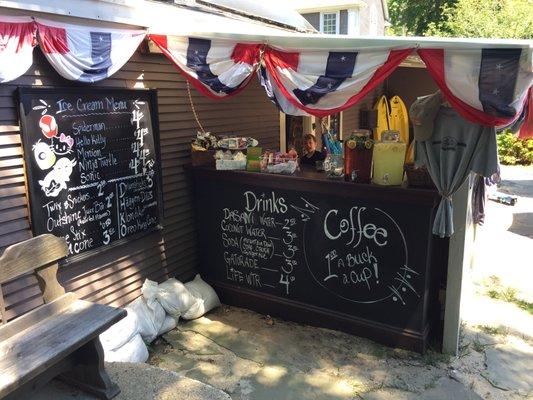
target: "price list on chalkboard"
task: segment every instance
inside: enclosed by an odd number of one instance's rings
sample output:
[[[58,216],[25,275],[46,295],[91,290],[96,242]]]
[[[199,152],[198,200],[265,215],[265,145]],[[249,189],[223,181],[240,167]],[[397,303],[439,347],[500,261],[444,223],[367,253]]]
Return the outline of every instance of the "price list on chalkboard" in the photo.
[[[431,208],[423,209],[403,204],[400,213],[394,204],[345,199],[334,195],[322,196],[311,193],[266,188],[208,179],[203,179],[196,185],[201,249],[207,249],[200,254],[202,273],[212,282],[235,286],[350,314],[401,326],[418,323],[414,315],[420,315],[427,260],[428,238],[418,234],[430,225]],[[417,212],[417,219],[410,218]]]
[[[243,194],[246,204],[244,210],[224,208],[220,222],[222,247],[224,248],[223,256],[226,269],[226,278],[230,281],[257,288],[266,287],[274,289],[281,289],[286,295],[290,294],[291,282],[295,281],[294,271],[299,267],[298,256],[300,251],[298,238],[296,218],[284,216],[290,208],[283,197],[277,198],[275,193],[271,192],[268,198],[264,192],[259,197],[252,191],[247,191]]]
[[[50,233],[66,238],[70,255],[76,255],[108,245],[116,244],[157,228],[160,222],[161,196],[160,172],[155,121],[156,96],[154,91],[114,89],[37,89],[20,89],[20,114],[30,202],[32,227],[34,234]]]

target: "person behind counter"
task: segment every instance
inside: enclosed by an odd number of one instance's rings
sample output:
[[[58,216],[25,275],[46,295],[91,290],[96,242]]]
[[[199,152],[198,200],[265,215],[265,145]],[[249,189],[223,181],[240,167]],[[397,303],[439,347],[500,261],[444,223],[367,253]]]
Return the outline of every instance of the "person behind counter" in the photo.
[[[314,167],[317,160],[318,161],[322,161],[325,159],[325,155],[320,151],[316,149],[317,145],[315,136],[311,134],[305,134],[304,137],[304,145],[306,152],[300,159],[301,164],[310,165]]]

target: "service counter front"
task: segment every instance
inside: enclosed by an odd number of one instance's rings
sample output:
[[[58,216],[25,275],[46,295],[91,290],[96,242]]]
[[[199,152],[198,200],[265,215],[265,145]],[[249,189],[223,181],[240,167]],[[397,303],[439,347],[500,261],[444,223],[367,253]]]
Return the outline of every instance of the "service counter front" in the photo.
[[[439,199],[437,191],[353,183],[329,179],[322,173],[307,170],[290,176],[234,171],[219,171],[209,167],[189,167],[189,172],[194,183],[199,240],[200,272],[215,289],[224,303],[299,322],[341,330],[367,337],[382,343],[423,352],[432,340],[438,349],[442,330],[440,320],[441,308],[438,299],[439,286],[447,264],[448,240],[435,238],[430,231]]]

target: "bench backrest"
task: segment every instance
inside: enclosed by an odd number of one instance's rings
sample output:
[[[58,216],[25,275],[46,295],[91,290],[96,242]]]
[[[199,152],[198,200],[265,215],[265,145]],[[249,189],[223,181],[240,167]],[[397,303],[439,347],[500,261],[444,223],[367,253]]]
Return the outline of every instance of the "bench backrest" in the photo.
[[[38,281],[39,286],[43,295],[44,302],[48,303],[66,293],[65,290],[59,283],[57,279],[58,261],[68,255],[68,247],[66,241],[51,234],[44,234],[25,241],[9,246],[0,258],[0,312],[2,319],[2,323],[6,323],[5,308],[3,297],[1,290],[1,284],[26,274],[34,272]]]

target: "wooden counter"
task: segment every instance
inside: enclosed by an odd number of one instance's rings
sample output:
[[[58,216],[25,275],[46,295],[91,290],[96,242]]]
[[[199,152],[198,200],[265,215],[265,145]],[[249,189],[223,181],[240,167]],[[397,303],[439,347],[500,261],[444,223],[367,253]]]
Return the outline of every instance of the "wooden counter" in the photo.
[[[310,324],[342,330],[361,335],[391,346],[405,347],[423,353],[431,338],[436,338],[437,348],[441,333],[438,291],[446,265],[448,242],[434,237],[431,228],[439,197],[436,191],[352,183],[329,179],[322,173],[306,171],[290,176],[231,171],[219,171],[206,167],[189,167],[194,182],[200,251],[200,271],[203,277],[213,285],[224,303],[249,308],[262,313]]]

